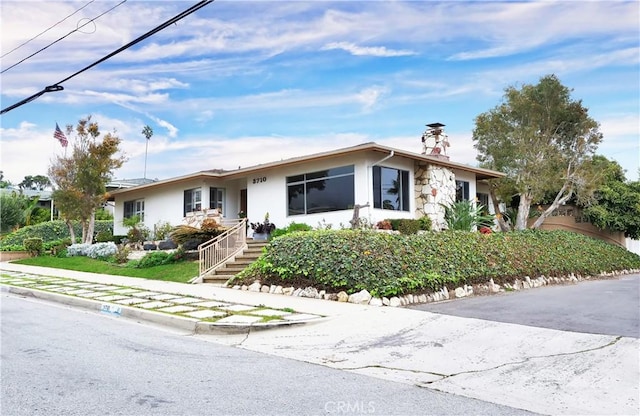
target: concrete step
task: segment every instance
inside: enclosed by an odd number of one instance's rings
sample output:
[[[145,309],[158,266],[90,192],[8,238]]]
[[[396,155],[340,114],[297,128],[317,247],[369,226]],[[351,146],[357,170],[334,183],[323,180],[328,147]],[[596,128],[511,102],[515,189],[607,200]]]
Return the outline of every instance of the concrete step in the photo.
[[[213,283],[220,284],[224,283],[234,276],[232,275],[208,275],[203,278],[203,282],[206,283]]]
[[[245,267],[249,265],[254,262],[257,258],[258,257],[254,258],[249,258],[237,259],[234,261],[227,262],[226,265],[228,267]]]
[[[216,270],[210,272],[202,278],[205,283],[223,283],[234,276],[255,261],[262,255],[263,249],[268,243],[261,240],[256,241],[249,239],[247,242],[248,247],[240,254],[236,256],[234,260],[228,262]]]
[[[231,266],[231,267],[227,266],[223,266],[223,267],[217,269],[212,273],[216,275],[221,274],[232,274],[234,275],[240,272],[246,268],[246,266],[239,266],[235,267]]]

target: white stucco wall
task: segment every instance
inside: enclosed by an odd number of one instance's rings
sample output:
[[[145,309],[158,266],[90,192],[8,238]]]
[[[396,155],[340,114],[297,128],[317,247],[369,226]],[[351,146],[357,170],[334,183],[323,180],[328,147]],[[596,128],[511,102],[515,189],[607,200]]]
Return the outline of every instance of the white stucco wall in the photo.
[[[353,209],[305,215],[288,215],[286,177],[342,166],[354,165],[354,203],[360,205],[371,205],[360,210],[360,216],[374,223],[385,218],[412,218],[413,208],[408,212],[373,209],[373,201],[371,165],[383,159],[384,154],[372,153],[354,156],[341,157],[264,171],[257,175],[253,175],[247,179],[248,209],[247,216],[250,222],[262,222],[267,211],[270,221],[280,228],[286,227],[292,222],[305,223],[315,228],[321,225],[331,225],[333,229],[350,226],[349,222],[353,216]],[[413,195],[413,161],[404,158],[394,157],[384,161],[379,165],[410,171],[410,195]]]
[[[334,229],[348,228],[354,212],[352,208],[344,210],[305,215],[288,215],[287,188],[286,177],[349,165],[354,165],[354,204],[370,206],[360,209],[360,217],[372,224],[384,219],[409,218],[416,218],[415,179],[415,168],[413,159],[371,151],[283,166],[257,171],[246,176],[230,180],[223,178],[198,178],[171,184],[161,184],[137,191],[132,188],[121,194],[115,193],[114,234],[125,235],[128,229],[122,225],[124,206],[125,201],[145,199],[145,216],[144,225],[153,231],[155,225],[166,222],[174,226],[184,224],[183,207],[184,190],[200,188],[202,193],[202,208],[209,208],[209,187],[225,188],[225,194],[223,214],[224,219],[236,219],[241,206],[240,194],[242,189],[247,189],[247,217],[250,222],[264,222],[265,213],[269,213],[269,220],[279,228],[287,227],[292,222],[305,223],[314,228],[329,225]],[[409,171],[409,211],[400,211],[373,208],[373,179],[371,167],[375,165]],[[454,170],[456,179],[468,181],[470,198],[474,199],[476,192],[475,174]],[[249,234],[253,233],[249,227]]]
[[[116,196],[114,214],[114,235],[126,235],[129,229],[122,224],[124,209],[124,202],[141,199],[145,200],[145,218],[143,224],[153,231],[156,224],[167,222],[173,226],[184,224],[183,205],[185,190],[201,188],[202,194],[202,207],[209,207],[209,187],[225,188],[225,209],[223,213],[223,218],[236,218],[240,205],[240,189],[244,187],[244,180],[224,181],[207,179],[209,180],[196,180],[137,191],[132,190],[124,195]]]

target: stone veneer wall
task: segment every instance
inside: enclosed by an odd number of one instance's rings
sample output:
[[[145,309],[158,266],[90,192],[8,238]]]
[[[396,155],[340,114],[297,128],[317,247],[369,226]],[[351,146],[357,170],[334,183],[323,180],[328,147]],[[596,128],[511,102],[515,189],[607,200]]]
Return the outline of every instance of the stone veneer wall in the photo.
[[[419,217],[426,215],[432,220],[432,230],[441,230],[446,228],[445,215],[445,210],[441,204],[449,205],[456,197],[456,185],[454,172],[447,168],[418,162],[415,166],[415,188],[416,216]]]

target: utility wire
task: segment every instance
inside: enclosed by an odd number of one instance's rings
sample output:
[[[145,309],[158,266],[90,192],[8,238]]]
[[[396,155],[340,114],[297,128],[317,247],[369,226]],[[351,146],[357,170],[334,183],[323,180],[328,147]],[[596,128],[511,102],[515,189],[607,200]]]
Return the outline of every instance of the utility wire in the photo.
[[[91,23],[113,10],[127,1],[128,0],[123,0],[118,4],[107,10],[96,17],[92,19],[61,37],[55,41],[37,51],[14,64],[5,69],[0,72],[0,74],[4,73],[9,70],[34,56],[53,45],[58,42],[64,39],[74,33],[78,31],[85,26]]]
[[[203,0],[193,6],[134,40],[88,66],[77,72],[52,85],[45,87],[44,89],[33,95],[24,99],[17,103],[5,108],[0,111],[0,115],[8,112],[36,99],[46,93],[60,91],[64,89],[61,85],[59,85],[97,65],[142,41],[160,31],[173,24],[203,7],[213,2],[215,0]]]
[[[36,39],[56,26],[60,24],[69,18],[82,10],[88,6],[96,0],[90,0],[87,4],[83,6],[79,9],[70,14],[61,20],[30,39],[19,45],[10,51],[0,56],[1,59],[27,44]]]

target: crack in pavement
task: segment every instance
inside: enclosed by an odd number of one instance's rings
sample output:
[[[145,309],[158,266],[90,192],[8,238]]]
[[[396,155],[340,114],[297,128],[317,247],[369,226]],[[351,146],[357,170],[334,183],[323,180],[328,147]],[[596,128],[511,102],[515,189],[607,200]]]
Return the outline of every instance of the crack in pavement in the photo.
[[[481,373],[498,369],[506,366],[522,364],[535,359],[576,355],[604,349],[612,346],[619,342],[624,336],[616,336],[613,340],[606,344],[596,347],[571,352],[534,356],[528,357],[522,360],[503,363],[496,366],[484,369],[463,371],[461,372],[449,374],[444,374],[421,370],[398,368],[378,364],[355,367],[338,367],[342,370],[352,371],[363,370],[368,368],[381,369],[406,372],[436,376],[441,378],[436,380],[418,383],[414,383],[415,386],[422,387],[459,375]]]

